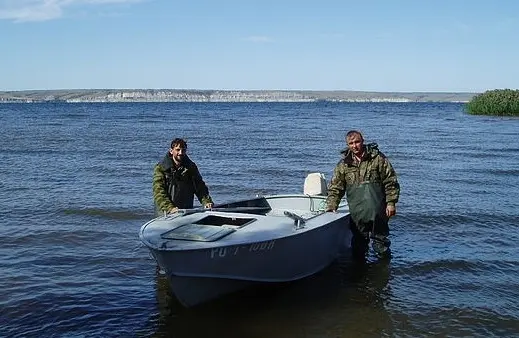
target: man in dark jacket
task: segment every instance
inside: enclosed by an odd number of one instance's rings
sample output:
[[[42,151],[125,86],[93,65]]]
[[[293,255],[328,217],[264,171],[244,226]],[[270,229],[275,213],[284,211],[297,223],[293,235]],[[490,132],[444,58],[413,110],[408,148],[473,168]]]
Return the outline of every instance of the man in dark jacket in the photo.
[[[170,213],[183,209],[193,208],[194,195],[196,195],[201,204],[206,208],[213,208],[213,202],[211,198],[207,187],[195,163],[188,158],[187,153],[187,144],[185,140],[176,137],[171,143],[170,149],[161,162],[156,165],[154,169],[153,180],[153,195],[157,214]]]
[[[396,214],[396,204],[399,198],[400,188],[395,171],[389,161],[383,153],[379,151],[376,144],[365,145],[362,133],[353,129],[346,134],[347,149],[342,151],[343,157],[336,166],[328,189],[327,206],[327,211],[335,211],[342,197],[346,194],[351,217],[350,226],[353,234],[352,243],[353,255],[359,258],[364,258],[368,248],[371,232],[372,246],[376,254],[380,257],[389,256],[390,252],[389,229],[388,224],[389,218]]]

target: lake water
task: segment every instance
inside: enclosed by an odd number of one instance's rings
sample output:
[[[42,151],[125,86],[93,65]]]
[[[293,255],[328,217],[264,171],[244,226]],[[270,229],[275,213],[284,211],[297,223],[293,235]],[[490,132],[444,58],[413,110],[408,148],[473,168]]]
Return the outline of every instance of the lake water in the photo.
[[[463,104],[449,103],[207,103],[49,104],[0,104],[0,129],[0,337],[263,337],[363,337],[396,336],[509,337],[519,335],[519,118],[469,116],[463,112]],[[304,179],[309,172],[322,172],[329,180],[348,129],[360,129],[368,142],[373,140],[390,159],[399,176],[402,191],[396,217],[390,221],[393,257],[389,264],[372,259],[362,268],[341,260],[311,278],[281,286],[249,290],[191,309],[183,309],[172,297],[165,277],[156,271],[156,265],[138,238],[139,227],[153,216],[151,177],[154,164],[161,159],[173,137],[186,137],[190,156],[198,165],[216,203],[266,194],[302,192]]]

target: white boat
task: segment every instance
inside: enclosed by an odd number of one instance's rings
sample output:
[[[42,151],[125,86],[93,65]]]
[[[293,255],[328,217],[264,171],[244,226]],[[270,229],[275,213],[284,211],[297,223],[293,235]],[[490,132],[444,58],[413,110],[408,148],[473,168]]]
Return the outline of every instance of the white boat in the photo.
[[[326,202],[326,183],[321,173],[309,174],[305,182],[305,193],[299,194],[265,196],[218,206],[212,209],[191,209],[181,210],[177,213],[155,218],[142,226],[139,234],[142,242],[150,251],[160,268],[164,270],[170,281],[172,291],[180,302],[187,308],[258,283],[276,283],[298,280],[316,273],[331,264],[343,250],[349,247],[351,235],[348,225],[349,215],[347,204],[343,201],[336,212],[325,212]]]

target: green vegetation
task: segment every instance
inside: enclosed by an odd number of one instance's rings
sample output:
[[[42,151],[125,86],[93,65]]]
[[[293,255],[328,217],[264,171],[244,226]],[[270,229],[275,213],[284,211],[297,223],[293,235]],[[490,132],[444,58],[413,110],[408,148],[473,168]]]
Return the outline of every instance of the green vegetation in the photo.
[[[469,114],[478,115],[512,116],[519,116],[519,90],[503,89],[498,89],[487,91],[472,98],[470,102],[467,102],[466,109]]]

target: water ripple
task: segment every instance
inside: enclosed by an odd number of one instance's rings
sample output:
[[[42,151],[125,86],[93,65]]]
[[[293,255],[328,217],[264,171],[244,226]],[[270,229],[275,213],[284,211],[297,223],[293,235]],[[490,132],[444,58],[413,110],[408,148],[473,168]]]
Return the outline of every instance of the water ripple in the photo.
[[[467,115],[462,104],[416,103],[316,103],[203,103],[95,104],[1,104],[0,163],[0,270],[0,334],[9,337],[136,337],[342,337],[519,336],[519,201],[516,197],[519,186],[519,149],[516,142],[519,119]],[[393,258],[387,262],[377,260],[371,250],[366,265],[359,265],[345,259],[312,277],[296,283],[248,290],[193,309],[183,309],[172,295],[166,279],[137,237],[140,226],[154,216],[151,186],[153,167],[164,155],[173,136],[188,139],[190,157],[195,160],[217,204],[258,195],[301,192],[308,172],[322,172],[329,179],[344,147],[345,131],[360,128],[368,142],[377,142],[396,169],[402,187],[397,216],[390,221]]]

